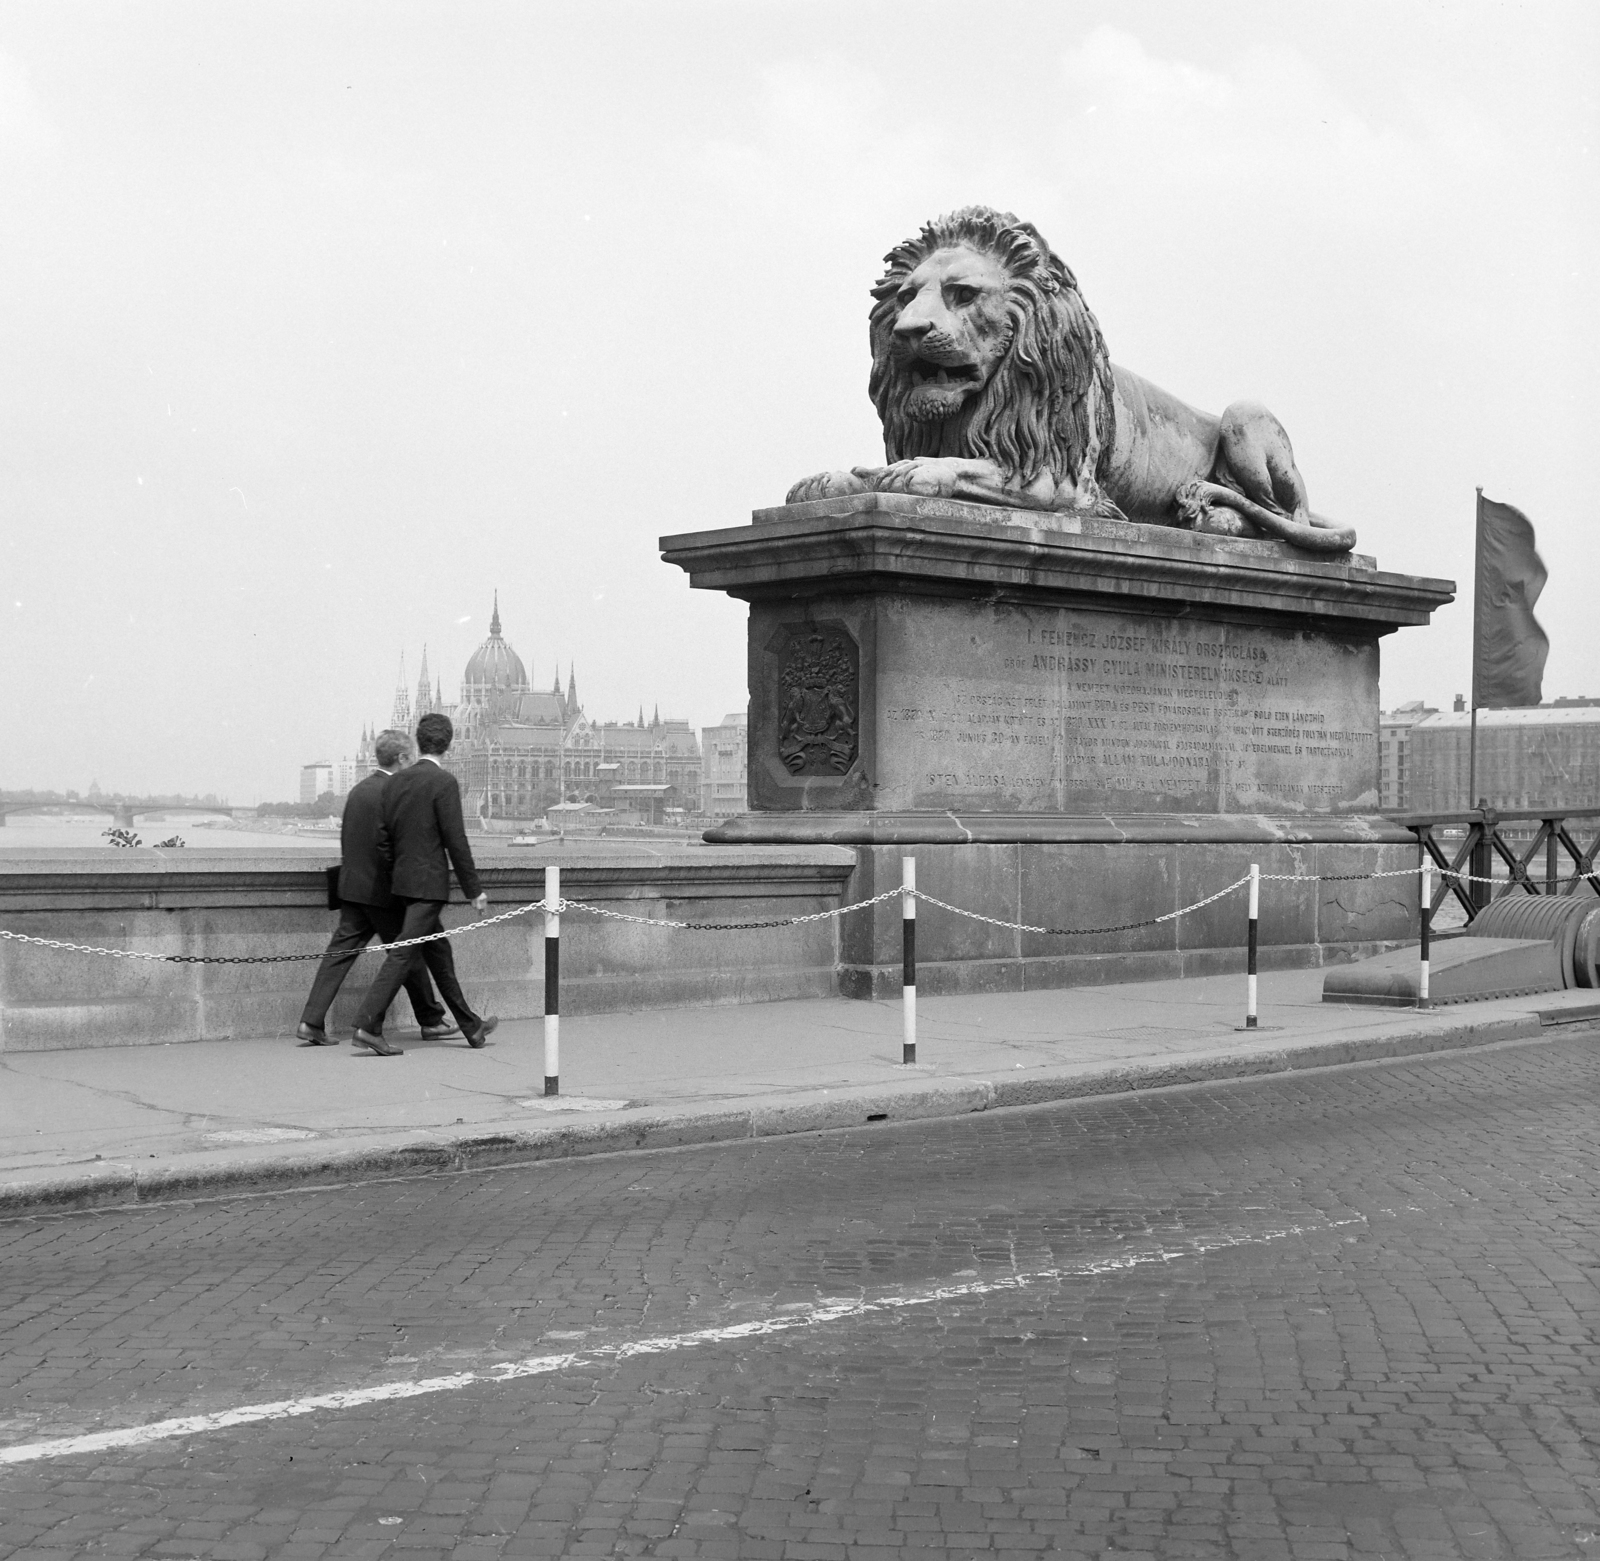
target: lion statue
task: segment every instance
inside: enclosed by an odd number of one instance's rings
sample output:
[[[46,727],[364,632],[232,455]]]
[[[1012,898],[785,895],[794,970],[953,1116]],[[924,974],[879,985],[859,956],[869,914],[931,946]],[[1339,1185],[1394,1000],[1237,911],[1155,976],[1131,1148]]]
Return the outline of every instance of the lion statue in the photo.
[[[1271,412],[1255,402],[1234,402],[1219,417],[1195,408],[1110,361],[1101,332],[1070,271],[1035,228],[1012,215],[976,205],[936,219],[885,257],[886,271],[872,291],[870,394],[882,423],[888,464],[809,476],[789,490],[789,503],[874,491],[945,497],[1017,508],[1088,514],[1237,535],[1268,535],[1316,552],[1341,553],[1354,547],[1355,532],[1312,514],[1287,433]]]

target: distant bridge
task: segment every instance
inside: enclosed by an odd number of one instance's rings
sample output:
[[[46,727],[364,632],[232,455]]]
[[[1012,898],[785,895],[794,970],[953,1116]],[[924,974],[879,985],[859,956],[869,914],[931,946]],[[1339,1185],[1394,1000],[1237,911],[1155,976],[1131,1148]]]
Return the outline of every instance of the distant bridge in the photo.
[[[166,816],[180,814],[209,817],[232,818],[235,811],[225,806],[214,806],[83,801],[66,803],[54,802],[16,802],[0,804],[0,827],[5,827],[12,816],[25,814],[36,815],[71,816],[87,813],[97,813],[109,818],[115,827],[132,829],[137,819],[157,815]]]

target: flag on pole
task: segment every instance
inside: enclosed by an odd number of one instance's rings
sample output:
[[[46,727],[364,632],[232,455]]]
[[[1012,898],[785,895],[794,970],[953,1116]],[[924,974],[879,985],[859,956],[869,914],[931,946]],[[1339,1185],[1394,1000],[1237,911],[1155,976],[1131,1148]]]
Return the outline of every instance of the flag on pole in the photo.
[[[1532,611],[1546,582],[1547,572],[1536,551],[1534,528],[1526,516],[1512,506],[1485,499],[1480,488],[1477,499],[1472,694],[1472,709],[1536,706],[1540,703],[1548,640]]]

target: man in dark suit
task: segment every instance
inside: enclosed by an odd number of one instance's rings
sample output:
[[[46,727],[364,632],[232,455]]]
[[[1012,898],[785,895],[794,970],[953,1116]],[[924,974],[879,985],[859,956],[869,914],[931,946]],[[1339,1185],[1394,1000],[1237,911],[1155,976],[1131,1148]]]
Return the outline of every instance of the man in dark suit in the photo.
[[[442,932],[441,912],[448,898],[451,866],[463,892],[480,914],[487,908],[465,831],[458,781],[440,762],[453,740],[453,725],[443,714],[429,713],[419,720],[416,733],[419,760],[389,780],[383,794],[381,850],[390,862],[392,892],[404,911],[398,942]],[[457,980],[450,942],[443,937],[389,952],[358,1012],[354,1042],[384,1056],[401,1055],[401,1049],[385,1042],[380,1029],[383,1013],[409,975],[425,964],[471,1047],[480,1049],[498,1023],[497,1017],[480,1018],[468,1003]]]
[[[387,730],[376,738],[375,755],[379,768],[352,788],[347,797],[341,823],[341,864],[338,881],[341,918],[317,972],[297,1030],[297,1039],[319,1047],[338,1043],[325,1032],[326,1014],[358,954],[376,934],[386,944],[398,937],[404,914],[391,898],[389,866],[382,837],[382,796],[391,776],[405,764],[411,741],[403,731]],[[421,967],[404,984],[425,1039],[437,1039],[456,1033]]]

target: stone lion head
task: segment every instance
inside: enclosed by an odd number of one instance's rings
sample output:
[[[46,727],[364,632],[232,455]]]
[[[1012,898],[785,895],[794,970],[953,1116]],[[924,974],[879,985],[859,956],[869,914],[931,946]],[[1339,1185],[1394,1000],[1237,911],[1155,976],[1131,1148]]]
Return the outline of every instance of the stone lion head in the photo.
[[[1010,480],[1026,485],[1045,472],[1092,488],[1098,464],[1110,448],[1114,431],[1111,366],[1099,326],[1079,293],[1075,277],[1032,225],[987,207],[971,206],[934,220],[885,256],[886,272],[873,289],[870,329],[873,362],[868,390],[881,418],[888,460],[954,456],[992,460]]]

